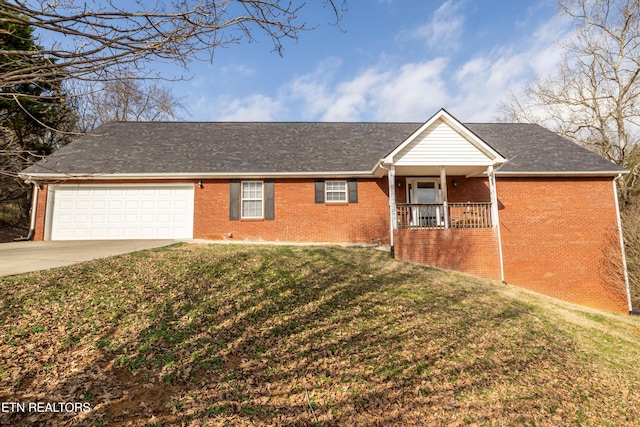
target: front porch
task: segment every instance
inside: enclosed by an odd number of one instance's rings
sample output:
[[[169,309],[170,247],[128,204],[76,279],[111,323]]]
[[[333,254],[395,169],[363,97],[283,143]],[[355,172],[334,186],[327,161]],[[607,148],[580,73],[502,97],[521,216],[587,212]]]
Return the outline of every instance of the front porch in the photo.
[[[499,280],[503,277],[499,221],[499,208],[495,179],[495,169],[507,161],[504,157],[444,110],[441,110],[384,158],[379,165],[378,172],[388,177],[389,192],[390,240],[392,252],[397,258],[465,272]]]
[[[447,177],[446,172],[438,177],[422,177],[392,176],[395,203],[391,202],[391,215],[395,214],[391,225],[393,252],[395,259],[415,262],[440,268],[459,271],[494,280],[502,280],[498,212],[498,201],[489,176],[470,177],[458,176]],[[422,199],[432,198],[435,203],[413,203]]]

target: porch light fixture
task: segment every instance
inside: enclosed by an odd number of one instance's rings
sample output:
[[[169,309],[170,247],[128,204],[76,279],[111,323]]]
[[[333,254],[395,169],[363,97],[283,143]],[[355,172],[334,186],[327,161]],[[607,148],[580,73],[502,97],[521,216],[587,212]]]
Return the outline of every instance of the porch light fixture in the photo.
[[[199,180],[198,182],[198,186],[201,190],[203,187],[203,185],[202,180]]]
[[[454,188],[457,187],[457,182],[458,181],[454,180],[453,179],[452,184]]]

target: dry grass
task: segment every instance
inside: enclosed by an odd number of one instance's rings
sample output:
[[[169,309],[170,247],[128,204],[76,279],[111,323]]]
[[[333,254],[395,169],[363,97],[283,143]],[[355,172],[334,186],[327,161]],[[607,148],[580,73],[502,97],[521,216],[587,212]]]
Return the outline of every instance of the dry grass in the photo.
[[[390,260],[386,254],[366,249],[184,245],[131,254],[48,271],[0,279],[1,337],[0,402],[87,402],[92,410],[86,413],[0,413],[0,424],[15,425],[279,426],[424,425],[640,425],[640,400],[638,362],[640,358],[640,319],[592,311],[475,278]]]

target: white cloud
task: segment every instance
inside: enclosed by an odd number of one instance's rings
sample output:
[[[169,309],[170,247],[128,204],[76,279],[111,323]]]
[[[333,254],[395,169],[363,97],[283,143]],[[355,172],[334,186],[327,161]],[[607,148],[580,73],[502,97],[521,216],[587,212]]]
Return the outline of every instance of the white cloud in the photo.
[[[460,46],[460,42],[464,31],[464,17],[462,12],[464,1],[447,0],[434,12],[429,22],[425,24],[401,33],[399,38],[404,38],[424,40],[428,47],[439,52],[444,52],[447,50],[457,50]]]
[[[425,120],[437,110],[445,105],[449,97],[444,76],[448,61],[444,58],[438,58],[427,62],[406,64],[391,73],[391,78],[384,82],[375,96],[375,119],[383,121],[402,121]]]
[[[442,75],[447,62],[443,57],[429,61],[405,64],[397,67],[371,67],[349,80],[333,84],[326,79],[327,73],[324,64],[313,72],[298,78],[289,85],[287,92],[304,103],[305,119],[328,121],[352,121],[369,120],[386,121],[409,120],[421,120],[431,115],[434,108],[439,108],[447,98],[444,79]]]
[[[317,117],[322,115],[330,106],[333,101],[332,99],[330,86],[338,70],[342,64],[342,61],[336,58],[331,58],[320,63],[315,70],[310,73],[297,77],[290,83],[286,87],[284,96],[288,97],[292,100],[302,103],[299,113],[303,119],[310,120],[317,120]]]
[[[385,80],[387,73],[381,73],[373,69],[368,69],[363,73],[351,80],[340,84],[336,89],[334,97],[331,103],[322,116],[322,120],[327,121],[355,121],[360,120],[363,112],[371,108],[371,96],[378,90],[381,82]]]
[[[228,100],[221,98],[215,104],[219,106],[213,114],[216,121],[273,121],[278,119],[284,112],[284,107],[281,100],[272,98],[261,94],[253,94],[243,98]]]
[[[238,76],[236,75],[249,76],[257,74],[257,70],[244,64],[232,64],[234,65],[223,66],[220,70],[221,74],[225,76]]]

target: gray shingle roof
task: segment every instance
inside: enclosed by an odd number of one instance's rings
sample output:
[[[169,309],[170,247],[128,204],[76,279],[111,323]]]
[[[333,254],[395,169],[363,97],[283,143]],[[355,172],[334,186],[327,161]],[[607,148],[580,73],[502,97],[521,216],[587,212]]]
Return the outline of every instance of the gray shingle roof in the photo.
[[[118,122],[106,124],[95,130],[94,135],[83,136],[25,172],[40,172],[54,170],[69,174],[186,173],[251,173],[371,171],[384,154],[402,141],[403,137],[416,130],[421,124],[356,123],[163,123]]]
[[[83,136],[42,161],[26,169],[22,174],[108,175],[117,174],[263,174],[331,172],[370,172],[378,162],[420,127],[422,123],[253,123],[231,122],[207,123],[181,122],[118,122],[102,125],[90,135]],[[623,172],[622,168],[537,125],[521,124],[467,124],[468,128],[510,161],[501,168],[501,172],[521,173],[528,172]]]
[[[490,123],[492,124],[465,124],[466,127],[490,145],[509,161],[499,168],[500,173],[533,173],[554,172],[558,173],[579,172],[603,172],[620,173],[625,171],[625,169],[590,151],[536,124]]]

